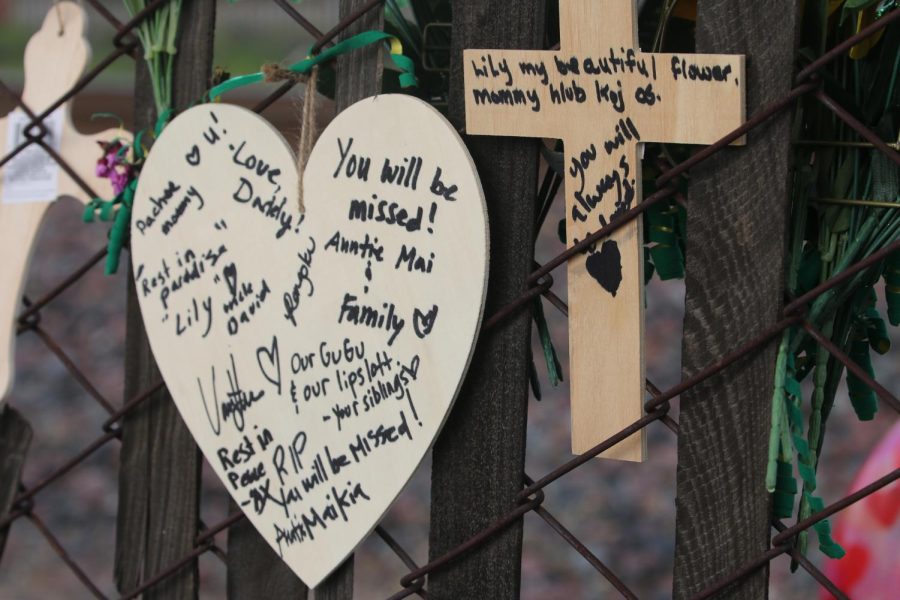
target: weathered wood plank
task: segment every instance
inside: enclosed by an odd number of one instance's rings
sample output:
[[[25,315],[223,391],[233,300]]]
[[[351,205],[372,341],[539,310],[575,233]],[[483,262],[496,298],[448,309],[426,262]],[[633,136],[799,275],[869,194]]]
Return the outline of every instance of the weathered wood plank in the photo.
[[[789,111],[750,134],[746,149],[728,149],[692,173],[688,219],[686,298],[683,350],[683,376],[694,374],[755,333],[777,322],[783,303],[789,184],[790,120]],[[685,599],[720,579],[769,548],[770,505],[765,482],[770,413],[776,346],[771,343],[766,349],[682,395],[680,419],[674,596]],[[786,94],[791,87],[798,20],[797,4],[770,0],[700,0],[697,33],[697,51],[747,54],[748,114]],[[768,569],[761,569],[725,593],[728,598],[758,599],[767,597]]]
[[[336,73],[337,77],[335,94],[336,112],[340,112],[361,99],[380,93],[382,88],[384,45],[376,44],[338,57],[336,63]],[[340,39],[345,39],[364,31],[374,30],[379,31],[384,27],[383,10],[373,9],[341,34]],[[367,0],[340,0],[340,18],[347,16],[364,5]]]
[[[115,575],[117,587],[123,592],[130,591],[192,550],[198,527],[200,456],[192,437],[167,393],[161,392],[127,415],[123,421]],[[182,8],[177,57],[173,78],[173,103],[177,109],[184,109],[196,101],[208,88],[211,67],[215,21],[215,0],[185,0]],[[159,381],[160,375],[152,356],[142,322],[132,277],[128,277],[125,399],[129,399]],[[199,581],[196,560],[143,595],[145,599],[192,599],[198,596]],[[157,120],[145,64],[141,61],[137,67],[135,102],[135,126],[152,130]]]
[[[437,558],[515,507],[515,498],[523,484],[528,388],[527,364],[530,346],[531,314],[525,309],[480,338],[469,373],[447,423],[433,450],[430,559]],[[488,317],[526,288],[525,280],[532,267],[535,211],[534,201],[538,168],[538,141],[484,136],[466,140],[482,179],[490,217],[491,247],[490,274],[485,313]],[[463,88],[463,48],[538,48],[543,37],[544,3],[503,0],[487,3],[476,0],[460,0],[453,4],[453,26],[450,119],[459,128],[465,123]],[[429,593],[437,598],[518,598],[520,585],[522,526],[519,522],[492,538],[488,543],[429,577]]]
[[[14,499],[18,492],[23,468],[28,448],[32,438],[32,430],[30,425],[21,414],[10,406],[6,406],[0,415],[0,518],[5,517],[11,510]],[[11,525],[0,530],[0,558],[2,555]]]
[[[250,598],[276,598],[288,600],[306,600],[308,593],[308,589],[256,530],[248,519],[243,519],[229,529],[228,538],[227,571],[227,597],[234,600],[240,600]],[[233,499],[230,503],[229,514],[239,508]]]
[[[359,100],[381,92],[384,54],[383,46],[379,44],[338,57],[336,67],[337,77],[335,95],[336,114],[340,112]],[[350,557],[316,588],[316,600],[350,600],[353,596],[354,557]],[[372,10],[342,33],[341,40],[363,31],[384,29],[383,10]],[[345,17],[363,5],[366,0],[340,0],[340,18]]]

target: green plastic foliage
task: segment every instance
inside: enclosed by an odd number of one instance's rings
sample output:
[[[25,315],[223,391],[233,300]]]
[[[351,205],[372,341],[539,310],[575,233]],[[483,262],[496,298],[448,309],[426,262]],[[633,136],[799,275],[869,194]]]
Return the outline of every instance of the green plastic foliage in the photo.
[[[847,387],[851,403],[858,418],[862,421],[869,421],[873,419],[878,408],[876,395],[873,390],[849,370],[847,376]],[[854,339],[850,345],[849,357],[863,369],[870,377],[874,379],[874,371],[871,361],[868,339]]]
[[[888,318],[891,325],[896,326],[900,325],[900,251],[890,256],[886,261],[884,273],[885,287],[886,297],[888,309]]]
[[[536,325],[544,356],[547,367],[549,379],[552,386],[556,388],[563,379],[561,365],[551,338],[549,328],[544,314],[542,301],[541,297],[536,297],[534,301],[533,317]]]
[[[776,486],[773,495],[773,507],[775,518],[790,518],[793,512],[795,497],[798,491],[797,482],[793,475],[792,463],[785,461],[779,459],[777,462],[777,469]]]
[[[681,245],[679,232],[683,232],[682,226],[684,210],[678,203],[673,202],[669,204],[659,203],[646,210],[645,231],[649,244],[649,253],[656,271],[661,280],[682,279],[685,273],[685,260]]]
[[[831,537],[831,526],[828,520],[824,519],[813,526],[818,538],[820,551],[831,559],[841,559],[846,553],[842,547]],[[814,514],[824,510],[824,503],[821,498],[808,494],[804,493],[804,497],[809,504]]]

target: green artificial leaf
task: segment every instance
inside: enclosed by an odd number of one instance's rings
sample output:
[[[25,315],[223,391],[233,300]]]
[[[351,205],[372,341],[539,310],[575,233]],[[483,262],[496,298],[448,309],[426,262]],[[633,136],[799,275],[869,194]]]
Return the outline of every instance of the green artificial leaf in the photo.
[[[534,301],[533,317],[536,325],[546,364],[550,382],[553,387],[557,387],[563,379],[561,367],[550,333],[548,325],[544,314],[542,301],[540,297],[536,297]]]
[[[830,558],[836,559],[840,559],[846,554],[844,550],[831,536],[831,525],[826,518],[813,525],[813,528],[816,532],[819,542],[819,548],[821,552]],[[804,497],[808,502],[813,514],[821,512],[824,508],[824,503],[822,499],[810,494],[804,493]]]
[[[817,249],[811,246],[807,246],[804,250],[801,259],[797,277],[797,287],[795,294],[800,295],[813,289],[819,283],[822,266],[821,256]]]
[[[858,418],[862,421],[871,421],[878,409],[877,397],[874,391],[852,372],[848,371],[847,376],[847,387],[851,403]],[[864,338],[854,340],[851,344],[849,354],[850,358],[866,372],[871,379],[875,377],[874,369],[871,360],[869,342]]]
[[[886,299],[888,307],[888,318],[891,325],[896,326],[900,325],[900,252],[896,252],[886,259],[884,274]]]
[[[792,463],[780,460],[777,463],[777,470],[776,485],[773,497],[773,507],[776,518],[788,518],[792,516],[795,499],[798,489],[797,481],[793,475]]]
[[[835,176],[831,192],[832,197],[837,198],[846,198],[852,184],[855,162],[853,156],[848,155],[841,164]]]
[[[673,203],[669,205],[661,203],[649,208],[645,213],[645,234],[650,244],[649,250],[655,269],[661,280],[680,279],[684,277],[685,260],[678,239],[678,206]]]

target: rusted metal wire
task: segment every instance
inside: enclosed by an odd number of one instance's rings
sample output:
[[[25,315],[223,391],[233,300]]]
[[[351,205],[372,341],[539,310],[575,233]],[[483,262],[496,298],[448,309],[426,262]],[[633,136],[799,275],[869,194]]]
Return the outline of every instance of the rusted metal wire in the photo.
[[[546,509],[541,505],[534,509],[536,514],[540,517],[571,546],[614,587],[622,596],[631,600],[637,600],[636,594],[604,563]],[[525,473],[525,483],[531,485],[535,482]]]
[[[796,547],[792,547],[789,553],[791,557],[819,583],[838,600],[849,600],[848,596],[842,591],[829,579]],[[787,527],[780,521],[776,519],[772,524],[779,532],[784,531]]]
[[[94,597],[102,600],[106,600],[106,596],[104,595],[65,549],[43,520],[38,515],[33,512],[28,512],[27,517],[42,535],[54,551],[78,579],[88,590]]]
[[[324,34],[319,35],[317,40],[310,50],[311,55],[319,52],[338,35],[372,10],[384,4],[385,0],[368,0],[370,1],[350,13],[346,16],[333,28]]]
[[[33,302],[23,311],[19,314],[18,319],[20,323],[25,321],[36,314],[44,307],[77,282],[93,268],[97,264],[104,259],[107,254],[107,249],[104,247],[92,256],[62,281],[47,292],[39,299]]]
[[[115,410],[109,401],[108,402],[92,383],[56,341],[41,327],[36,325],[32,329],[45,345],[60,361],[71,375],[91,397],[93,397],[101,407],[109,413],[114,414]]]
[[[900,413],[900,401],[803,318],[810,303],[900,250],[900,240],[852,266],[786,305],[781,320],[740,344],[706,368],[664,391],[647,381],[646,415],[586,452],[572,458],[535,481],[525,476],[526,487],[515,497],[516,507],[464,542],[421,567],[381,525],[375,531],[409,571],[400,580],[401,589],[390,598],[404,598],[415,594],[427,599],[426,579],[532,512],[543,520],[625,598],[637,598],[632,589],[542,505],[546,487],[657,420],[678,435],[678,424],[668,414],[671,402],[686,390],[766,347],[788,327],[800,326],[827,351],[871,388],[884,403]],[[875,149],[900,166],[900,154],[822,90],[816,74],[858,42],[900,19],[899,9],[883,17],[802,69],[796,77],[796,87],[785,97],[759,110],[742,126],[677,165],[665,165],[656,181],[658,190],[612,222],[533,270],[519,296],[484,320],[482,332],[498,327],[541,297],[568,317],[568,306],[553,290],[553,271],[636,218],[653,205],[673,196],[682,204],[687,204],[674,185],[676,179],[768,120],[793,106],[798,99],[811,94]],[[20,489],[11,511],[0,519],[0,530],[22,517],[32,522],[62,561],[96,598],[105,597],[34,511],[35,499],[43,490],[72,471],[110,441],[119,438],[118,422],[139,406],[157,396],[166,385],[161,380],[116,408],[103,396],[39,321],[41,311],[93,269],[106,255],[105,248],[87,258],[85,262],[34,302],[28,302],[18,318],[20,333],[35,332],[81,386],[110,415],[100,426],[102,434],[71,458],[32,485]],[[44,140],[47,130],[43,121],[62,104],[72,99],[120,56],[139,57],[134,30],[169,0],[155,0],[123,25],[99,0],[84,1],[114,29],[114,49],[50,106],[37,113],[0,79],[0,93],[7,95],[30,119],[23,142],[0,158],[0,168],[29,145],[38,144],[93,198],[93,191]],[[900,468],[792,526],[772,523],[778,532],[771,540],[771,548],[699,593],[696,598],[712,598],[782,554],[788,554],[825,589],[839,599],[847,596],[794,547],[795,535],[900,479]],[[207,551],[224,560],[225,554],[215,543],[215,536],[246,517],[238,510],[217,523],[198,532],[193,549],[121,596],[123,600],[135,598],[186,567]],[[371,0],[323,33],[286,0],[272,0],[317,40],[309,52],[317,53],[366,14],[381,7],[385,0]],[[272,92],[254,108],[261,113],[294,87],[289,81]]]
[[[868,387],[873,390],[878,398],[882,401],[890,405],[896,412],[900,413],[900,401],[892,394],[880,384],[872,378],[869,374],[847,355],[836,345],[819,331],[808,321],[804,321],[802,326],[818,344],[827,350],[829,354],[840,362],[861,381]]]
[[[405,565],[411,571],[420,568],[407,552],[383,526],[379,525],[374,530],[385,543]],[[419,580],[413,588],[415,593],[422,598],[429,598],[429,595],[424,587],[424,580]]]

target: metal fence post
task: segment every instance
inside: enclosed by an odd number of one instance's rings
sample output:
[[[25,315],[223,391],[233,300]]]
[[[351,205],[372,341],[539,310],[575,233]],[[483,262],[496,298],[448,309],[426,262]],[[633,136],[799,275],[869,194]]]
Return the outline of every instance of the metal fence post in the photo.
[[[528,365],[531,328],[531,311],[523,310],[481,337],[458,399],[433,452],[430,556],[433,560],[480,531],[515,506],[515,496],[523,487],[528,387]],[[520,139],[482,137],[466,139],[482,180],[490,219],[491,258],[485,316],[490,316],[524,290],[533,262],[538,141]],[[464,48],[539,48],[544,34],[544,2],[458,0],[453,5],[452,67],[450,97],[450,118],[458,128],[464,125],[463,69],[462,52]],[[520,585],[522,524],[520,520],[480,547],[429,576],[428,591],[434,598],[518,598]]]
[[[778,322],[784,302],[784,276],[789,198],[790,112],[786,112],[750,134],[747,148],[726,150],[692,171],[688,213],[686,296],[683,348],[683,371],[685,378],[714,362],[741,341]],[[771,517],[765,478],[776,345],[771,342],[766,348],[681,395],[677,482],[677,506],[674,597],[689,597],[764,552],[769,546]],[[747,55],[747,114],[786,95],[791,90],[798,21],[798,5],[774,0],[703,0],[698,4],[697,51]],[[769,572],[767,566],[730,588],[728,598],[766,598]]]
[[[117,526],[115,580],[120,591],[126,593],[136,588],[140,583],[192,551],[198,530],[200,456],[196,444],[167,392],[163,390],[126,415],[122,423],[122,438],[118,519]],[[209,87],[215,23],[215,0],[184,0],[181,16],[177,56],[173,76],[173,101],[175,109],[184,109],[201,97]],[[161,379],[150,350],[129,267],[125,372],[125,399],[132,398]],[[173,575],[154,586],[142,596],[146,599],[192,599],[198,597],[199,581],[196,559]],[[135,95],[135,128],[153,130],[156,118],[146,65],[142,60],[137,63]]]

